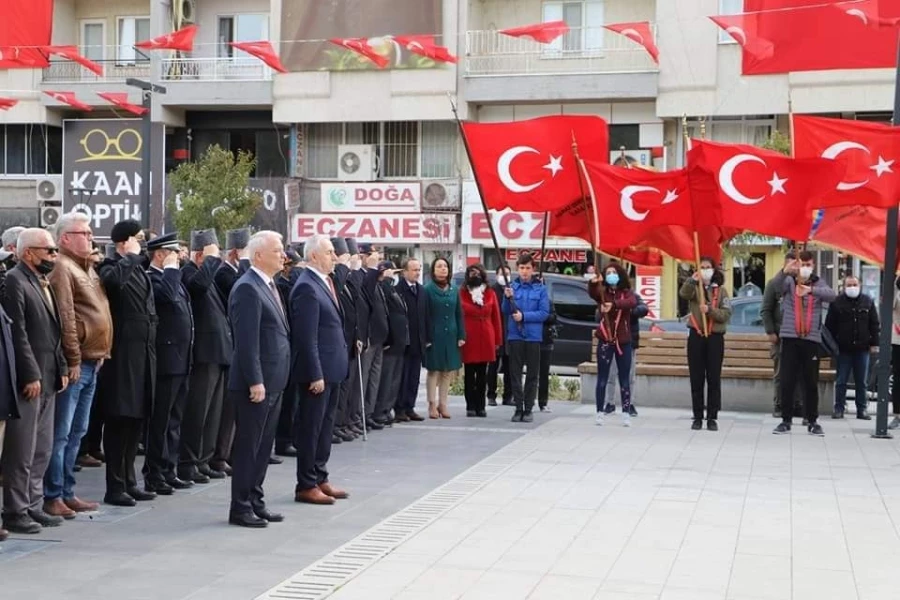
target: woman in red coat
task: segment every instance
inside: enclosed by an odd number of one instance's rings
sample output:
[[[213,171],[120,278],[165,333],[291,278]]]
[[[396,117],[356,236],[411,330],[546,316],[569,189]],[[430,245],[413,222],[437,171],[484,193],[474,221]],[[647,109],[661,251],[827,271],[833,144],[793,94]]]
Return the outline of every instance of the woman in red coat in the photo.
[[[468,267],[466,271],[465,283],[460,292],[460,297],[467,343],[461,348],[464,367],[464,384],[467,413],[467,417],[487,417],[485,408],[487,380],[486,375],[488,366],[496,360],[497,350],[502,344],[502,325],[498,298],[487,282],[486,271],[482,265],[476,264]]]

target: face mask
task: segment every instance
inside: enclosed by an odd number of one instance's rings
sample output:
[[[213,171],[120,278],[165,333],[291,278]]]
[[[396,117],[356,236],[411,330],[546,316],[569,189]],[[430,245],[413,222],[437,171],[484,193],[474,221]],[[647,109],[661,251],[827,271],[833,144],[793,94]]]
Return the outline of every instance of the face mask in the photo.
[[[810,267],[800,267],[799,272],[801,279],[806,280],[807,280],[811,277],[812,273],[812,268]]]
[[[701,276],[704,281],[709,282],[712,278],[714,274],[714,269],[701,269],[700,274],[701,272]]]
[[[848,297],[852,299],[858,298],[860,294],[860,287],[846,287],[845,292]]]
[[[496,282],[501,286],[505,286],[507,283],[507,279],[505,276],[501,275],[497,275]]]
[[[50,274],[53,270],[55,266],[55,262],[46,259],[42,259],[40,263],[36,266],[36,270],[41,274],[46,275]]]
[[[620,280],[618,273],[612,272],[605,275],[605,280],[607,284],[611,286],[617,286]]]
[[[477,287],[483,284],[483,278],[479,275],[474,275],[469,277],[468,284],[470,287]]]

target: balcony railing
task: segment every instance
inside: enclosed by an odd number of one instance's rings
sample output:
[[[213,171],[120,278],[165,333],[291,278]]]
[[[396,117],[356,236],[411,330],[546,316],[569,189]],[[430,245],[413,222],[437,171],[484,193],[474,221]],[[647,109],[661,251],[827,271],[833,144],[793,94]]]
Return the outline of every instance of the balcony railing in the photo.
[[[174,58],[163,60],[161,66],[161,79],[167,81],[267,81],[272,79],[272,70],[255,58]]]
[[[597,28],[574,28],[550,44],[542,44],[527,38],[516,38],[500,34],[494,30],[470,31],[466,33],[465,71],[468,76],[527,75],[566,73],[575,74],[651,72],[659,71],[657,66],[643,47],[626,37],[598,26]]]
[[[147,60],[122,64],[114,60],[104,60],[94,61],[104,66],[104,74],[100,76],[88,70],[76,62],[51,60],[48,67],[43,70],[42,83],[83,83],[106,82],[123,82],[129,77],[146,78],[150,70],[150,64]]]

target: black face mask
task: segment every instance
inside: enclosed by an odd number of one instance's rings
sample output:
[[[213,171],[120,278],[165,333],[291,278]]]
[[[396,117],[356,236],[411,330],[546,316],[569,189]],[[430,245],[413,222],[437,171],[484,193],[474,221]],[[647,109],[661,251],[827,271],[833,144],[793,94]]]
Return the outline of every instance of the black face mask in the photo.
[[[42,275],[46,275],[50,274],[53,270],[55,266],[55,262],[46,259],[42,259],[40,263],[36,266],[36,270]]]
[[[183,268],[188,262],[189,261],[183,258],[179,258],[178,260],[179,268]]]
[[[478,287],[484,283],[483,278],[479,275],[473,275],[468,278],[467,285],[471,287]]]

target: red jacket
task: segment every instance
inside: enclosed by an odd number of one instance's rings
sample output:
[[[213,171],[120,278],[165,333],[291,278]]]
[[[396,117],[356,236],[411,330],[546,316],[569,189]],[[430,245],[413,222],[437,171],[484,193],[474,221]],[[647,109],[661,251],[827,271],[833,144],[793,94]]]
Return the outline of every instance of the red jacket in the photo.
[[[621,345],[630,344],[632,340],[630,327],[631,323],[631,310],[637,306],[636,298],[632,290],[615,290],[600,282],[590,282],[588,286],[589,295],[598,302],[598,310],[600,323],[595,332],[595,336],[602,342],[615,342]],[[612,303],[612,309],[605,315],[599,312],[599,306],[607,302]]]
[[[496,358],[496,347],[503,345],[502,332],[499,303],[496,295],[490,287],[485,287],[483,307],[475,304],[467,287],[463,286],[460,292],[466,338],[466,342],[461,350],[463,364],[488,363],[493,362]]]

